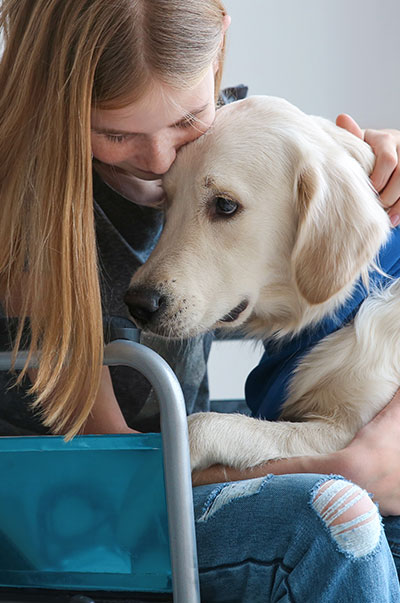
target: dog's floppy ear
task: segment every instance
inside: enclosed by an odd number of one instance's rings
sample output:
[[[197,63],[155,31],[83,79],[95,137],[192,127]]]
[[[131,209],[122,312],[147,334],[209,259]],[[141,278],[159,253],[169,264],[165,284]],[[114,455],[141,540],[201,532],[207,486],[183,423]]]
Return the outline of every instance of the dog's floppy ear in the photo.
[[[374,191],[365,172],[357,161],[346,153],[337,153],[333,152],[336,156],[303,161],[299,168],[295,185],[295,195],[299,218],[297,235],[292,257],[293,274],[299,291],[306,301],[313,305],[323,303],[351,283],[374,258],[387,237],[390,229],[388,216],[380,206]]]

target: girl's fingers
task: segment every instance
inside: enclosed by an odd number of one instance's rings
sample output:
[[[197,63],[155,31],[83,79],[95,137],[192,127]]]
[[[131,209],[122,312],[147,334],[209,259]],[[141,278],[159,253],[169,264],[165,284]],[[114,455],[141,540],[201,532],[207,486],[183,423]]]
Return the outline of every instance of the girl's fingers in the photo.
[[[365,131],[364,140],[370,145],[376,156],[376,161],[374,169],[370,177],[373,185],[377,191],[381,194],[381,198],[386,187],[397,169],[398,172],[400,139],[400,133],[396,131],[380,130],[373,130],[369,129]],[[398,200],[400,196],[400,181],[397,174],[390,188],[390,192],[381,200],[387,208]]]

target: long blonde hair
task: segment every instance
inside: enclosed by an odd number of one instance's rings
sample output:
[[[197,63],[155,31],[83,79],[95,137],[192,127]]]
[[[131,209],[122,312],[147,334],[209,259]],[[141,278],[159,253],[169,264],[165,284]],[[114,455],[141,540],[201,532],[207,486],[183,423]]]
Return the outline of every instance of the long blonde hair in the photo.
[[[0,274],[6,311],[10,314],[12,291],[22,290],[23,300],[18,313],[20,327],[13,352],[20,348],[23,323],[29,316],[31,333],[30,354],[39,354],[40,362],[31,391],[35,396],[34,406],[41,412],[43,421],[55,433],[64,433],[70,438],[81,430],[90,412],[98,390],[103,353],[102,317],[93,211],[90,130],[91,109],[94,104],[102,108],[121,107],[143,94],[153,78],[176,89],[193,86],[219,55],[220,66],[216,78],[217,91],[221,75],[224,49],[221,45],[223,6],[218,0],[16,0],[2,0],[0,6],[0,25],[4,46],[0,64],[0,199],[2,211],[0,222]]]

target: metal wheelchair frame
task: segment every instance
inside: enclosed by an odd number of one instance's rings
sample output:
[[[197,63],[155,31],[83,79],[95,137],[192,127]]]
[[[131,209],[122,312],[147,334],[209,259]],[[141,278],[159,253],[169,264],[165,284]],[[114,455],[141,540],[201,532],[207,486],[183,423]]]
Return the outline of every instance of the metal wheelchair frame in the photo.
[[[153,387],[159,401],[161,425],[164,470],[171,560],[173,597],[175,603],[200,603],[197,556],[194,523],[190,463],[186,410],[182,390],[175,375],[167,363],[151,349],[134,341],[119,339],[105,345],[104,364],[108,366],[124,365],[136,369],[146,377]],[[9,370],[11,366],[11,352],[0,352],[0,370]],[[13,367],[20,370],[25,364],[28,352],[20,352]],[[35,359],[30,366],[35,367]]]

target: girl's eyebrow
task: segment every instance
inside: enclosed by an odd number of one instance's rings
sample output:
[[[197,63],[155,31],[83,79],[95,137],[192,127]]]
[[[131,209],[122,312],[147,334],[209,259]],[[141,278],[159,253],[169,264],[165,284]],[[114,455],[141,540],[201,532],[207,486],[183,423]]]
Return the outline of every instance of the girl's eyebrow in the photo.
[[[202,106],[197,108],[190,112],[188,112],[179,120],[173,124],[167,127],[176,127],[196,116],[201,113],[208,107],[209,103],[207,103]],[[91,130],[99,134],[120,135],[134,135],[138,133],[118,129],[100,128],[92,127]]]

